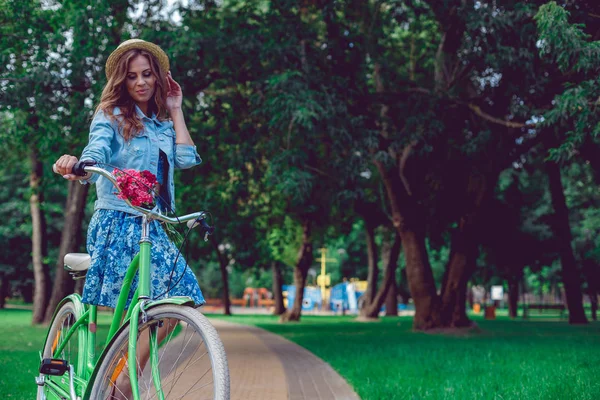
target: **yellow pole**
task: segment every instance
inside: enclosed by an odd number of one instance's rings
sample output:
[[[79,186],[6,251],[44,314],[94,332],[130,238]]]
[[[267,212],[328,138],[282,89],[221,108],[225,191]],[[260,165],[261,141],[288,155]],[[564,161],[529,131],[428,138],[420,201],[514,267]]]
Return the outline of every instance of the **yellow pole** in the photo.
[[[329,260],[329,262],[336,262],[336,259],[327,259],[327,248],[321,248],[320,250],[321,254],[321,258],[316,260],[321,262],[321,273],[320,277],[321,281],[318,283],[321,289],[323,305],[324,308],[327,307],[328,296],[326,294],[326,286],[329,284],[326,275],[326,264]]]
[[[327,250],[326,248],[322,248],[320,249],[321,253],[321,291],[323,302],[325,302],[325,286],[326,280],[325,276],[326,270],[326,258]]]

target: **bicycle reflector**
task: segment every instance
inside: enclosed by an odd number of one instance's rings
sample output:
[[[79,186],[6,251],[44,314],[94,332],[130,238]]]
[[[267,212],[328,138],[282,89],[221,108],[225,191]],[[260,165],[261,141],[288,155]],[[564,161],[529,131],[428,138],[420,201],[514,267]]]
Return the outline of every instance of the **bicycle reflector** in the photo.
[[[58,376],[62,376],[69,368],[66,360],[46,358],[42,360],[40,368],[40,373],[48,375]]]

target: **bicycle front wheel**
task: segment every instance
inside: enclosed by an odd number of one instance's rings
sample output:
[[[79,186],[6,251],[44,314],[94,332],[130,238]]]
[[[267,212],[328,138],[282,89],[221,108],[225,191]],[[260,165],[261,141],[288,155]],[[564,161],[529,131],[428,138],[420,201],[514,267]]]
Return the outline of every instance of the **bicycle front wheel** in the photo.
[[[190,307],[174,305],[163,305],[147,310],[147,322],[143,323],[140,318],[137,337],[136,366],[140,399],[161,399],[155,388],[158,381],[165,399],[188,399],[229,400],[229,374],[225,352],[216,330],[200,312]],[[118,336],[102,360],[91,391],[90,399],[133,399],[129,382],[128,350],[130,325],[128,325]],[[157,355],[151,356],[150,345],[157,349]]]

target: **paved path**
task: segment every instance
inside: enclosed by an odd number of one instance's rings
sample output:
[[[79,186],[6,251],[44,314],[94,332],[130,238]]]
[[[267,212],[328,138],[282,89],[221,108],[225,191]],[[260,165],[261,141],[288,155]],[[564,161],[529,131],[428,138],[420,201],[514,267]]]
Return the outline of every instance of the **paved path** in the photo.
[[[305,349],[281,337],[258,328],[236,324],[217,319],[210,320],[218,331],[226,351],[230,370],[231,388],[231,400],[360,400],[345,380],[326,363]]]

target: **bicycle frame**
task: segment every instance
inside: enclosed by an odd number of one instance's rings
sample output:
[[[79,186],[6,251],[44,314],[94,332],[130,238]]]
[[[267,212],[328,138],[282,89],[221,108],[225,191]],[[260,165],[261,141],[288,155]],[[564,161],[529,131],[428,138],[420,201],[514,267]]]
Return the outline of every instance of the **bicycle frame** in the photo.
[[[53,351],[53,356],[58,357],[73,334],[77,334],[79,342],[78,364],[75,373],[76,379],[75,384],[79,393],[84,392],[83,400],[89,398],[90,391],[96,376],[97,369],[111,343],[125,326],[129,322],[131,326],[128,353],[129,373],[134,399],[139,399],[136,365],[135,361],[139,313],[158,305],[171,303],[180,305],[193,304],[193,300],[189,297],[181,296],[154,301],[150,301],[150,258],[152,245],[148,234],[149,222],[144,215],[142,225],[142,238],[140,242],[140,251],[132,260],[127,270],[111,323],[103,352],[100,357],[96,358],[97,305],[85,305],[78,294],[69,295],[58,305],[57,312],[65,302],[70,301],[74,303],[78,319],[64,336],[62,343]],[[150,361],[154,377],[157,373],[158,351],[159,344],[156,340],[156,329],[152,329],[151,333],[150,348]],[[139,270],[139,285],[133,296],[128,311],[123,319],[123,315],[133,280]],[[48,382],[56,392],[70,399],[70,394],[60,386]],[[159,379],[153,379],[160,400],[164,398]]]
[[[97,305],[84,305],[78,293],[68,296],[57,306],[56,313],[66,301],[73,301],[77,320],[64,336],[62,343],[53,350],[53,357],[60,354],[73,334],[77,334],[79,342],[78,364],[74,379],[79,393],[84,392],[83,400],[88,399],[100,365],[112,343],[129,322],[131,327],[129,337],[128,359],[130,380],[134,399],[139,400],[139,393],[135,360],[139,314],[153,307],[164,304],[187,305],[195,303],[190,297],[180,296],[151,301],[151,287],[150,283],[151,253],[152,244],[149,235],[150,222],[155,219],[170,223],[193,222],[192,226],[199,222],[206,228],[211,228],[204,222],[205,212],[198,212],[177,218],[168,217],[158,212],[134,206],[126,199],[128,205],[142,214],[142,234],[140,240],[140,251],[132,260],[126,272],[105,345],[100,357],[96,358]],[[159,344],[156,339],[156,328],[150,328],[150,360],[154,379],[153,380],[159,399],[165,400],[158,377],[157,358]],[[85,171],[99,174],[112,182],[120,193],[121,190],[114,177],[103,169],[86,165]],[[133,296],[125,317],[123,315],[133,280],[139,270],[138,287]],[[61,387],[48,381],[54,391],[65,398],[72,398],[71,394]]]

